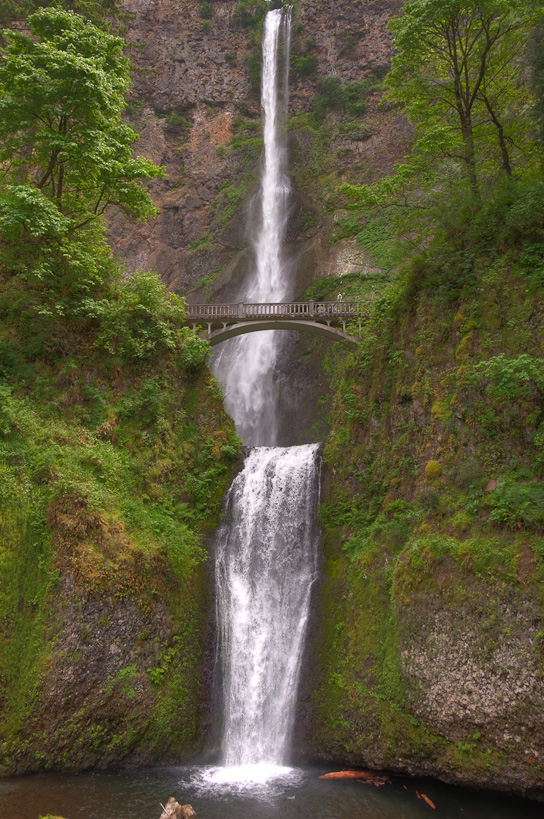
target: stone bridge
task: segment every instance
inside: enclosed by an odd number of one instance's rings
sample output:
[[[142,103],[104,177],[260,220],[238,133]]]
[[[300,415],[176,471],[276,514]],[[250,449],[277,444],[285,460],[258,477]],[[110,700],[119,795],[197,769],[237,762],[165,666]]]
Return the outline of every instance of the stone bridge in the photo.
[[[207,327],[206,339],[214,346],[232,337],[262,330],[296,330],[326,337],[334,341],[338,341],[355,348],[360,340],[353,332],[356,323],[359,336],[362,321],[367,315],[368,309],[358,304],[340,301],[332,302],[239,303],[223,304],[192,304],[186,306],[186,319],[188,323]],[[349,333],[347,327],[349,321]]]

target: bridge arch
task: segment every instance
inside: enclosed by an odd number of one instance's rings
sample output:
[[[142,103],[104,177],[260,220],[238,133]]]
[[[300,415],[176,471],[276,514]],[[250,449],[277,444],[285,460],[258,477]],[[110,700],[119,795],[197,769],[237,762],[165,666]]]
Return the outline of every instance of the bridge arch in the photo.
[[[266,330],[295,330],[327,338],[330,340],[339,342],[356,349],[360,341],[356,337],[352,336],[341,330],[322,322],[284,318],[278,319],[264,318],[258,321],[239,321],[213,330],[204,336],[213,347],[231,338],[250,333]]]

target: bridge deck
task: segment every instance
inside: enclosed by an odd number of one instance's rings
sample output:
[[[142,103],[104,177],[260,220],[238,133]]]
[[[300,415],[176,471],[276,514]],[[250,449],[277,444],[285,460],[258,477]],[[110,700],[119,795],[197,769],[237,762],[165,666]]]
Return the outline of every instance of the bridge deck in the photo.
[[[361,319],[367,315],[368,309],[356,303],[339,301],[333,302],[314,302],[253,303],[207,304],[186,305],[186,319],[188,323],[207,326],[207,338],[213,346],[235,336],[262,330],[286,330],[291,329],[327,337],[357,347],[358,338],[348,333],[346,325],[348,320],[358,319],[360,336]]]
[[[231,320],[245,321],[269,318],[279,319],[283,318],[295,318],[299,320],[325,320],[358,318],[365,314],[365,310],[357,303],[339,301],[326,303],[322,302],[310,301],[306,302],[258,303],[204,304],[186,305],[186,320],[194,324],[200,321],[204,323]]]

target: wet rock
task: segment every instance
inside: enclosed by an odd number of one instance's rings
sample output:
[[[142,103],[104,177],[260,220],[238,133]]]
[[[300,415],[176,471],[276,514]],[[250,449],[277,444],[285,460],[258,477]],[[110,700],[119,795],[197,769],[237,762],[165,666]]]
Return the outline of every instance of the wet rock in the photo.
[[[174,797],[170,797],[166,805],[167,806],[160,806],[163,807],[163,812],[160,817],[160,819],[197,819],[197,815],[190,804],[181,805],[176,801]]]
[[[217,204],[221,185],[247,186],[243,201],[248,202],[252,194],[246,177],[248,172],[257,179],[260,167],[258,157],[229,148],[234,124],[241,117],[258,120],[260,116],[259,93],[251,84],[245,58],[253,48],[250,31],[238,25],[233,0],[215,0],[210,30],[202,31],[199,0],[121,0],[121,6],[127,17],[125,37],[135,69],[130,122],[141,135],[137,150],[164,168],[169,178],[154,181],[150,190],[159,209],[158,218],[130,226],[120,217],[114,218],[110,236],[115,252],[124,258],[128,270],[155,269],[174,292],[187,294],[207,275],[230,266],[247,239],[245,207],[236,208],[225,224]],[[308,39],[319,62],[315,72],[290,77],[290,116],[311,111],[319,78],[336,75],[344,82],[387,70],[391,54],[391,38],[386,22],[402,6],[401,0],[374,0],[363,7],[352,0],[305,0],[298,10],[292,50],[300,51]],[[370,95],[364,129],[355,134],[337,135],[331,148],[350,152],[349,166],[356,164],[375,174],[389,172],[406,153],[412,130],[396,111],[378,107],[379,95]],[[324,239],[319,253],[313,257],[313,279],[343,271],[336,264],[335,248],[330,249],[327,224],[315,230]],[[297,234],[289,238],[294,254],[307,239],[301,206],[294,201],[290,221]],[[201,254],[187,251],[190,245],[208,235],[215,251]],[[168,207],[172,190],[181,194],[177,210]],[[308,210],[320,212],[320,205],[311,198]],[[308,137],[303,129],[291,138],[303,141]],[[301,155],[310,148],[301,144]],[[296,200],[303,194],[297,189]]]

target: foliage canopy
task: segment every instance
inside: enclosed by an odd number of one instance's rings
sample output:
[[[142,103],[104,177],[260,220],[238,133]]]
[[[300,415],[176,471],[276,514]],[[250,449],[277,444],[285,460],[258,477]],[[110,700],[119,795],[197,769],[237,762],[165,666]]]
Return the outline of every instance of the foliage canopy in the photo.
[[[0,195],[0,229],[4,238],[0,258],[8,270],[42,278],[52,266],[62,270],[78,253],[78,246],[96,243],[101,230],[100,218],[108,209],[115,208],[136,219],[152,216],[156,212],[142,181],[164,174],[145,158],[132,156],[132,144],[139,138],[120,118],[129,84],[129,62],[123,55],[123,41],[103,31],[72,12],[47,7],[28,18],[30,36],[16,31],[4,31],[7,42],[0,64],[0,161],[2,168]]]
[[[403,7],[402,15],[389,21],[396,51],[386,82],[388,100],[399,105],[415,126],[415,139],[411,153],[392,176],[374,186],[342,186],[343,193],[356,204],[384,205],[393,201],[421,206],[421,190],[431,190],[437,186],[468,186],[467,193],[477,205],[484,187],[502,175],[525,172],[537,164],[534,123],[529,115],[534,100],[527,81],[524,56],[529,36],[542,18],[542,4],[517,0],[410,0]]]

